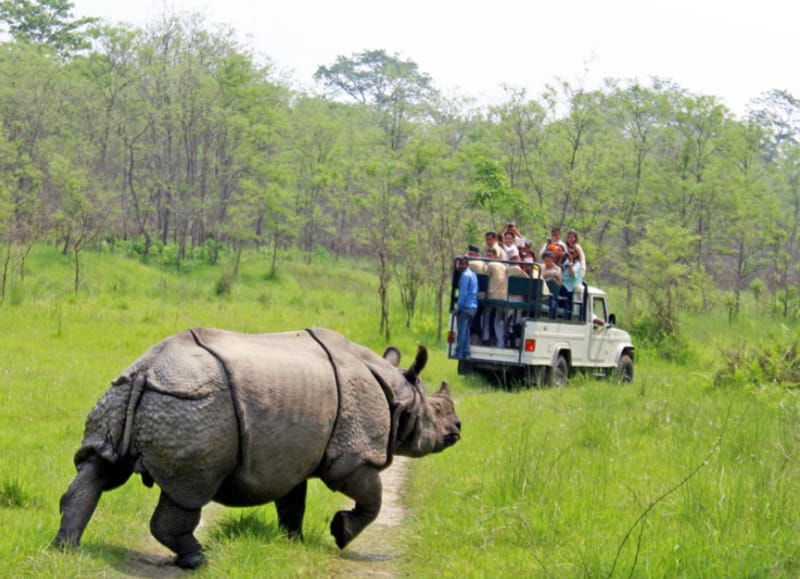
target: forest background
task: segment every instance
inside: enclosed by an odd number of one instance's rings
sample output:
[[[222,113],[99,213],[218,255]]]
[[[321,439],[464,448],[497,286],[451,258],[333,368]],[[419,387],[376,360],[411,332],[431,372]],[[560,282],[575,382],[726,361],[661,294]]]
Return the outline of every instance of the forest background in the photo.
[[[556,79],[541,96],[508,86],[504,103],[478,108],[468,99],[446,98],[436,90],[434,80],[410,60],[375,49],[341,57],[318,68],[319,94],[300,93],[267,62],[261,62],[226,29],[210,25],[199,16],[161,16],[143,29],[74,18],[68,0],[0,1],[0,20],[11,36],[0,48],[0,303],[24,282],[26,257],[37,242],[55,243],[73,260],[75,292],[81,291],[81,253],[88,248],[118,251],[180,269],[197,260],[228,263],[220,293],[235,282],[242,250],[253,246],[269,252],[273,274],[294,246],[305,259],[350,257],[374,259],[381,306],[380,331],[389,337],[389,287],[398,287],[407,327],[413,324],[420,294],[430,291],[442,336],[452,257],[512,217],[537,247],[552,226],[577,229],[588,256],[591,282],[623,287],[634,326],[655,340],[677,336],[677,311],[724,303],[731,318],[739,314],[744,291],[751,291],[759,304],[788,318],[800,315],[800,297],[797,292],[800,197],[800,100],[777,88],[754,101],[746,118],[737,118],[712,95],[693,94],[665,78],[643,82],[609,78],[599,91]]]

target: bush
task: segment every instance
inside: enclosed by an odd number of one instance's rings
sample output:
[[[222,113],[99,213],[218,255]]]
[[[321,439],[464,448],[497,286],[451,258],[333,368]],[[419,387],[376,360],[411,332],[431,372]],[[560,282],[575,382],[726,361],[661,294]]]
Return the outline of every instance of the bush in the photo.
[[[724,364],[716,373],[713,380],[714,386],[764,385],[769,384],[781,385],[787,388],[795,388],[800,387],[800,338],[794,337],[787,339],[772,339],[755,347],[744,345],[732,350],[724,350],[720,353]]]
[[[638,347],[645,349],[652,349],[659,356],[667,360],[683,364],[688,363],[690,356],[689,342],[680,334],[676,332],[671,334],[664,331],[658,321],[648,315],[634,320],[629,330]]]
[[[237,277],[234,267],[225,267],[223,270],[215,285],[215,294],[218,296],[224,296],[230,294],[236,281]]]

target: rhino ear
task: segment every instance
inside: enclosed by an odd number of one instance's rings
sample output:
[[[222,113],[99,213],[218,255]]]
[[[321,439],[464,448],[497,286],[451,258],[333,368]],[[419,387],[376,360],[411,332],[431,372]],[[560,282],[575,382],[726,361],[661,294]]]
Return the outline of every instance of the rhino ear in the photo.
[[[427,362],[428,356],[427,349],[423,346],[419,345],[416,357],[412,365],[408,369],[405,374],[409,382],[415,383],[417,378],[424,368]]]
[[[437,394],[440,394],[445,396],[449,398],[451,397],[451,394],[447,382],[443,381],[442,382],[440,388],[437,392]]]
[[[401,354],[396,348],[392,347],[388,347],[383,354],[383,358],[388,361],[394,366],[397,367],[399,364],[401,358]]]

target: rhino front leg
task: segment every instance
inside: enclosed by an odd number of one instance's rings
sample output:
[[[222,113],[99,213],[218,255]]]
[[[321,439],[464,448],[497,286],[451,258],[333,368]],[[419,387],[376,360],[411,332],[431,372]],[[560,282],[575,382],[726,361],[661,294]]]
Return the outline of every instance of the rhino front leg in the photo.
[[[382,486],[378,470],[370,466],[362,466],[345,479],[337,489],[355,500],[355,507],[349,511],[338,511],[331,522],[331,532],[335,539],[338,547],[342,549],[349,543],[369,524],[374,521],[380,511],[382,496]]]
[[[292,539],[303,540],[302,527],[305,509],[307,489],[307,481],[304,481],[295,487],[286,495],[275,501],[276,509],[280,528]]]
[[[201,509],[187,509],[178,505],[162,490],[158,504],[152,516],[150,526],[152,534],[157,540],[177,554],[176,565],[182,568],[191,569],[199,567],[203,562],[203,557],[201,545],[192,533],[199,523],[201,515]]]
[[[111,464],[99,457],[92,456],[79,464],[77,474],[60,500],[60,510],[62,517],[59,530],[51,545],[56,548],[63,548],[69,546],[78,546],[85,528],[92,516],[103,491],[112,489],[124,483],[131,474],[131,468]]]

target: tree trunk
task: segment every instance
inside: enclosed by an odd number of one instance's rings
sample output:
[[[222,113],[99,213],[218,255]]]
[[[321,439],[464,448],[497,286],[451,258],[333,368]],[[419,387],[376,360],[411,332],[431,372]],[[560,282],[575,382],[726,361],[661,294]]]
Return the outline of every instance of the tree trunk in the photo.
[[[74,264],[75,268],[74,283],[74,290],[76,295],[78,294],[80,285],[80,258],[79,260],[80,251],[78,247],[74,245]]]
[[[378,252],[379,266],[379,286],[378,290],[379,294],[381,307],[380,320],[380,333],[384,335],[386,340],[389,340],[391,335],[389,320],[389,311],[388,294],[390,278],[388,267],[388,257],[386,249],[382,249]]]

